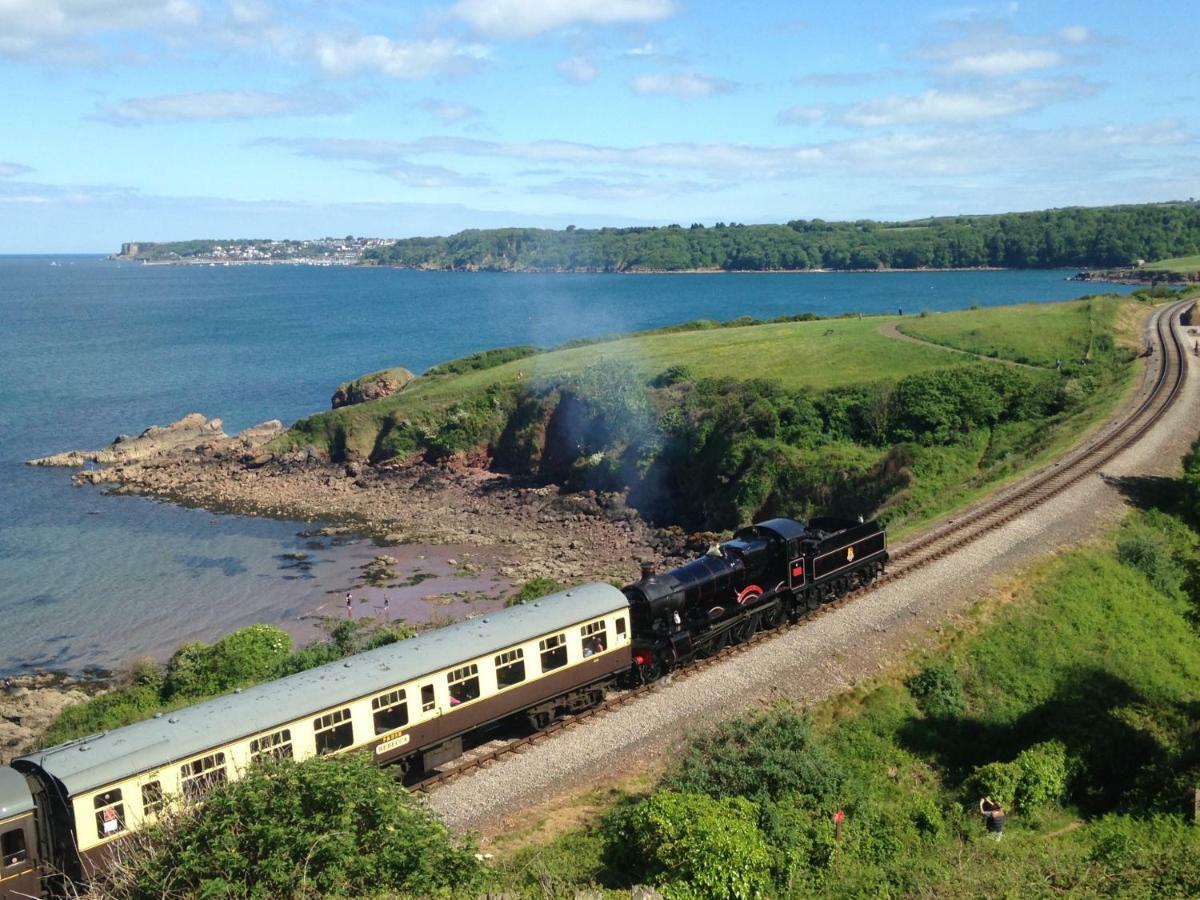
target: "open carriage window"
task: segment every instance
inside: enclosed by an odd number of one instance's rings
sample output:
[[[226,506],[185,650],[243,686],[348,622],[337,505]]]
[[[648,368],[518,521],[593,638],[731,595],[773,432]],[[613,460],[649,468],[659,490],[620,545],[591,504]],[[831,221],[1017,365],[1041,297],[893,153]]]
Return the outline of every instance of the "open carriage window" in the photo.
[[[125,826],[125,815],[121,789],[113,789],[94,796],[94,807],[96,811],[97,834],[99,838],[108,838],[124,830]]]
[[[27,858],[27,851],[24,830],[21,826],[4,832],[0,837],[0,851],[2,855],[4,868],[15,866],[25,862]]]
[[[182,765],[181,770],[181,784],[184,796],[191,801],[197,801],[218,785],[226,783],[228,779],[225,756],[222,751]]]
[[[474,663],[449,672],[448,683],[451,707],[476,699],[480,696],[480,681],[478,675],[478,666]]]

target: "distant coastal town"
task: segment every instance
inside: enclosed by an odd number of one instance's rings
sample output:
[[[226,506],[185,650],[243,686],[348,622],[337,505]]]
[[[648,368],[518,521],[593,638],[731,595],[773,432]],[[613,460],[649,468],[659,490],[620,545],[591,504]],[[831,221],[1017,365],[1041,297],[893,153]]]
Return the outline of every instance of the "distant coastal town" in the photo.
[[[234,265],[257,264],[293,264],[327,266],[352,266],[360,263],[366,250],[392,245],[392,239],[355,237],[348,235],[342,238],[329,237],[303,240],[241,239],[206,239],[164,243],[150,242],[127,242],[122,244],[120,252],[109,256],[111,260],[140,262],[147,265]]]

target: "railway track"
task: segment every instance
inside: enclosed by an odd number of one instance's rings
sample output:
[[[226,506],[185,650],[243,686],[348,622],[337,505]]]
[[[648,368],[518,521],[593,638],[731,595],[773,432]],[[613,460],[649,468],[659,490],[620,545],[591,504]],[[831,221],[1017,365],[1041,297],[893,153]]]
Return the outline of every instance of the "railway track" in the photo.
[[[893,583],[985,536],[1079,483],[1145,435],[1170,408],[1183,386],[1186,372],[1186,349],[1173,324],[1193,301],[1185,301],[1154,311],[1151,322],[1157,344],[1153,349],[1150,375],[1144,381],[1136,406],[1126,415],[1109,423],[1053,464],[1001,490],[947,522],[893,549],[888,571],[870,585],[850,592],[806,615],[795,624],[801,624],[857,600],[881,585]],[[519,754],[559,732],[576,727],[636,701],[639,697],[674,681],[697,674],[792,628],[791,622],[759,632],[743,642],[675,670],[659,681],[611,694],[602,704],[576,715],[559,719],[542,729],[501,742],[495,741],[469,750],[453,766],[407,784],[410,789],[425,792],[512,754]]]

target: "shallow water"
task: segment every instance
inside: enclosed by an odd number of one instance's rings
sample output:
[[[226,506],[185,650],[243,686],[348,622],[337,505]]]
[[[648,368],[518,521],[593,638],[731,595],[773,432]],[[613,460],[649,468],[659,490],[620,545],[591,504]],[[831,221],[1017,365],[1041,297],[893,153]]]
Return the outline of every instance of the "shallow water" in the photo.
[[[286,422],[327,407],[336,385],[365,372],[400,364],[418,372],[439,361],[492,347],[522,343],[553,345],[572,338],[655,327],[700,318],[770,317],[787,314],[933,310],[1065,299],[1097,291],[1097,285],[1065,281],[1067,272],[682,275],[627,276],[427,273],[398,270],[290,267],[147,267],[86,257],[0,257],[0,673],[43,667],[68,670],[117,666],[140,654],[167,652],[186,639],[210,639],[257,620],[283,623],[300,637],[312,636],[314,614],[345,615],[344,596],[362,564],[381,551],[400,557],[402,579],[424,566],[441,578],[390,593],[392,618],[443,618],[484,608],[478,600],[421,600],[423,596],[502,591],[503,583],[465,579],[445,562],[470,548],[377,548],[368,541],[319,543],[297,536],[313,524],[218,515],[136,497],[111,497],[69,484],[69,470],[27,468],[24,459],[72,448],[92,448],[193,411],[223,418],[228,433],[274,416]],[[382,613],[382,592],[369,592],[354,614]],[[311,553],[301,568],[286,553]]]

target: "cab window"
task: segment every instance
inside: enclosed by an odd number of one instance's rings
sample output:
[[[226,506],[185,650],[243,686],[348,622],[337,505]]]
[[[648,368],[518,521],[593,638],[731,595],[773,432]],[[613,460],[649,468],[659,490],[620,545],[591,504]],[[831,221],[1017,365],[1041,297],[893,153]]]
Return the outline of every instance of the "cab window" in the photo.
[[[102,838],[112,837],[125,829],[125,814],[121,789],[113,789],[94,796],[94,803],[97,831],[97,837]]]

